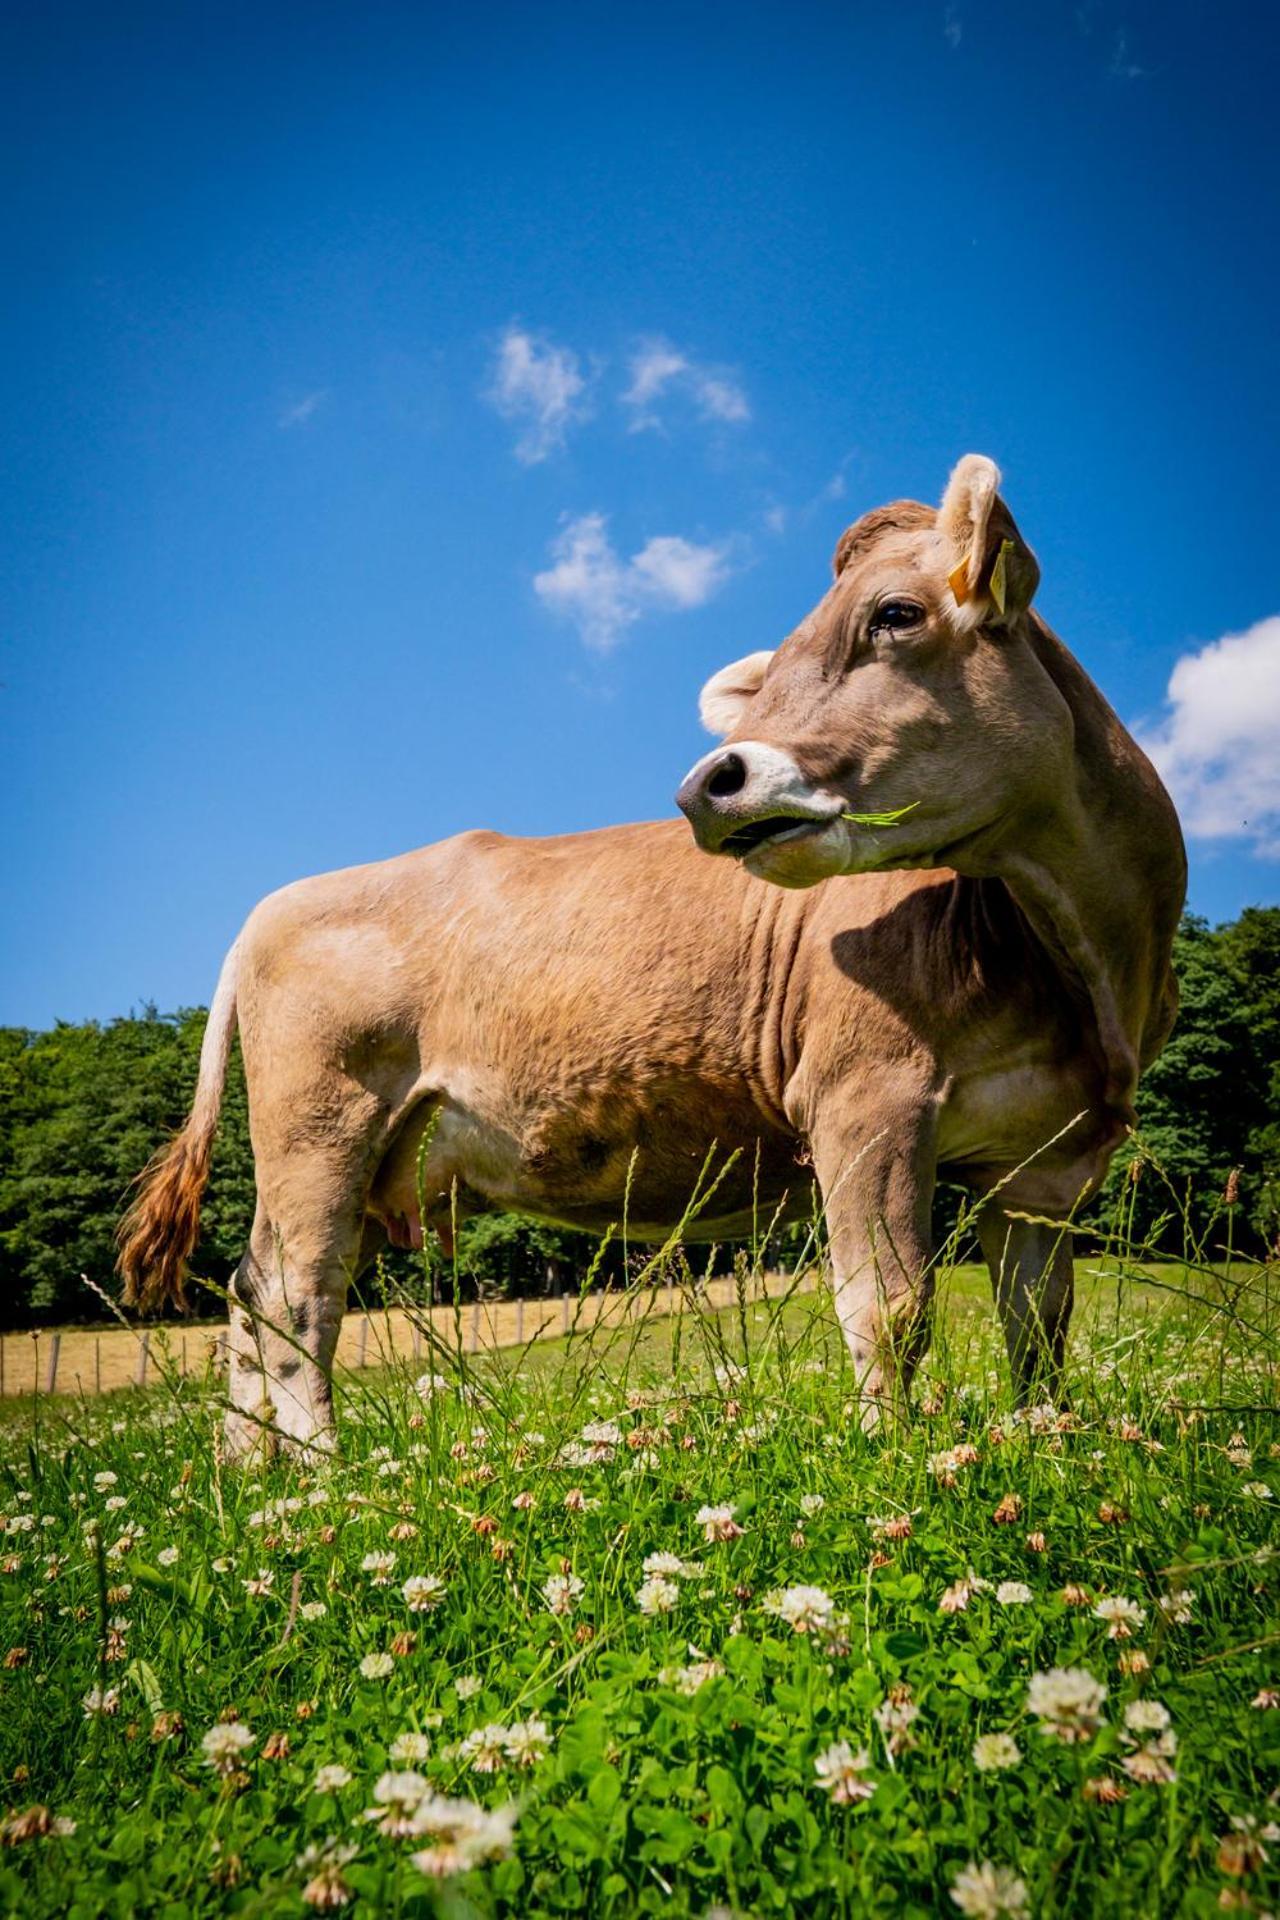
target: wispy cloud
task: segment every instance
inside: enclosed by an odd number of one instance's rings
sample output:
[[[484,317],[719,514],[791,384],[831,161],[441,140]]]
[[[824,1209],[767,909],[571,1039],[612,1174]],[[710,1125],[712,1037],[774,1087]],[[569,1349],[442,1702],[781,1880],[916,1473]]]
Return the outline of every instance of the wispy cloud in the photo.
[[[657,536],[624,561],[609,538],[607,518],[597,511],[567,519],[551,548],[552,566],[534,576],[534,589],[547,608],[575,623],[585,645],[598,652],[611,651],[626,630],[647,612],[686,611],[703,605],[722,586],[730,571],[724,548],[690,542],[678,536]]]
[[[487,397],[502,417],[519,425],[522,429],[514,447],[517,458],[526,464],[538,464],[563,445],[571,426],[587,416],[589,381],[575,352],[512,324],[500,342]]]
[[[631,412],[631,431],[659,428],[662,423],[659,406],[675,394],[691,402],[702,418],[724,424],[743,424],[751,418],[750,406],[740,382],[726,370],[703,365],[660,335],[641,341],[628,360],[629,384],[622,396],[623,405]]]
[[[963,26],[958,5],[950,4],[945,7],[943,19],[943,35],[949,46],[954,50],[960,46],[963,35]]]
[[[1146,76],[1148,70],[1132,59],[1127,31],[1121,28],[1114,34],[1108,66],[1108,74],[1112,79],[1133,80]]]
[[[1188,835],[1200,839],[1243,839],[1262,857],[1280,857],[1280,617],[1263,618],[1242,633],[1227,635],[1178,660],[1169,679],[1164,717],[1135,732],[1157,766],[1176,800]]]
[[[284,430],[300,427],[310,421],[328,398],[328,390],[320,389],[307,393],[295,402],[285,407],[278,416],[277,425]]]

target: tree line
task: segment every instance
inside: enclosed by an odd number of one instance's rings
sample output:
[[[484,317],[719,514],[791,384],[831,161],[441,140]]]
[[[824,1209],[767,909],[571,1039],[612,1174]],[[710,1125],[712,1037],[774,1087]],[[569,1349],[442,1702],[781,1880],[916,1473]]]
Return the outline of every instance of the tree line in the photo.
[[[102,1318],[104,1305],[80,1277],[114,1294],[114,1230],[132,1181],[156,1147],[183,1121],[194,1088],[206,1010],[193,1007],[168,1016],[150,1009],[108,1022],[61,1023],[47,1031],[0,1027],[0,1328]],[[1123,1148],[1092,1214],[1101,1223],[1122,1217],[1134,1234],[1180,1249],[1185,1231],[1216,1230],[1226,1212],[1235,1244],[1258,1254],[1274,1247],[1280,1227],[1280,907],[1252,908],[1216,929],[1198,917],[1185,917],[1174,950],[1181,991],[1180,1015],[1168,1047],[1144,1078],[1139,1096],[1140,1137]],[[435,1265],[389,1250],[367,1291],[393,1287],[420,1298],[428,1291],[533,1292],[579,1282],[599,1258],[596,1240],[513,1214],[468,1221],[459,1234],[456,1262]],[[194,1269],[225,1288],[247,1241],[255,1200],[246,1090],[237,1051],[231,1062]],[[599,1271],[618,1267],[616,1249]]]

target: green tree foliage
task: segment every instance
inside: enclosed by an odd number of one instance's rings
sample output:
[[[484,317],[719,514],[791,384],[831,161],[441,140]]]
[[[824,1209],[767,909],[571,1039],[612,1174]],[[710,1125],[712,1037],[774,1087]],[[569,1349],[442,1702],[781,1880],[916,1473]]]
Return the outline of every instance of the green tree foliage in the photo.
[[[1149,1156],[1156,1168],[1145,1168],[1132,1201],[1134,1230],[1144,1235],[1156,1229],[1162,1216],[1173,1214],[1166,1235],[1181,1244],[1180,1214],[1185,1207],[1194,1232],[1203,1232],[1220,1207],[1233,1169],[1238,1176],[1238,1224],[1257,1248],[1274,1243],[1280,1223],[1280,956],[1280,908],[1250,908],[1235,921],[1214,930],[1201,918],[1186,915],[1176,938],[1174,960],[1181,992],[1177,1023],[1165,1050],[1144,1076],[1138,1099],[1141,1145],[1118,1154],[1108,1186],[1118,1203],[1135,1150]]]
[[[204,1009],[162,1016],[150,1010],[108,1023],[61,1024],[47,1033],[0,1027],[0,1326],[100,1317],[103,1308],[79,1277],[113,1290],[114,1229],[139,1169],[185,1117],[196,1079]],[[1145,1234],[1188,1202],[1199,1226],[1210,1220],[1233,1169],[1240,1170],[1236,1231],[1256,1248],[1274,1243],[1280,1228],[1280,908],[1253,908],[1218,930],[1191,916],[1182,923],[1175,955],[1182,995],[1178,1024],[1165,1052],[1145,1077],[1139,1100],[1143,1148],[1162,1168],[1169,1184],[1146,1168],[1135,1193],[1125,1186],[1127,1152],[1120,1155],[1108,1189],[1112,1208],[1135,1206],[1135,1226]],[[540,1293],[578,1283],[594,1256],[595,1241],[521,1216],[496,1215],[465,1223],[454,1262],[433,1256],[430,1283],[423,1260],[392,1252],[363,1290],[372,1299],[385,1290],[448,1298],[455,1283],[464,1292]],[[232,1056],[195,1271],[225,1287],[248,1237],[255,1202],[245,1087],[237,1053]],[[605,1265],[611,1275],[621,1270],[619,1250]]]
[[[140,1016],[99,1023],[62,1024],[45,1033],[0,1028],[0,1324],[102,1316],[102,1307],[80,1280],[83,1273],[102,1288],[113,1289],[114,1233],[133,1181],[152,1153],[183,1122],[194,1086],[206,1012],[194,1008],[163,1018],[150,1008]],[[252,1221],[254,1192],[244,1079],[237,1056],[232,1062],[204,1212],[201,1254],[204,1269],[224,1283],[237,1262]]]

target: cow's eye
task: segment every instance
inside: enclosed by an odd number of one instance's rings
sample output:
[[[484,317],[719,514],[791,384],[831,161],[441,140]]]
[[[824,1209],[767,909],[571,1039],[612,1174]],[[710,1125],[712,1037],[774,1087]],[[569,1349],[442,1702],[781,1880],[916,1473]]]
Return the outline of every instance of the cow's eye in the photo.
[[[925,609],[918,601],[905,598],[893,598],[881,603],[874,611],[870,624],[872,632],[881,631],[898,632],[914,628],[925,620]]]

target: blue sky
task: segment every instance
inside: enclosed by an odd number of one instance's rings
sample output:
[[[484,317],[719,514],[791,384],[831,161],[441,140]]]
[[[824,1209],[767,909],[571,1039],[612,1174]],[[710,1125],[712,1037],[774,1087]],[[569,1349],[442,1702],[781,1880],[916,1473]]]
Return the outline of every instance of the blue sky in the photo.
[[[473,824],[532,834],[669,814],[677,780],[707,743],[695,720],[698,687],[723,662],[781,638],[824,589],[836,536],[864,508],[903,494],[935,500],[962,451],[990,452],[1043,569],[1041,609],[1167,766],[1192,828],[1192,904],[1215,919],[1280,895],[1280,629],[1274,14],[1255,5],[1003,4],[694,5],[73,7],[52,3],[7,17],[5,246],[0,785],[4,815],[0,1020],[27,1025],[208,1000],[222,954],[257,897],[300,874],[391,854]]]

